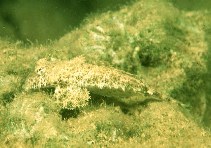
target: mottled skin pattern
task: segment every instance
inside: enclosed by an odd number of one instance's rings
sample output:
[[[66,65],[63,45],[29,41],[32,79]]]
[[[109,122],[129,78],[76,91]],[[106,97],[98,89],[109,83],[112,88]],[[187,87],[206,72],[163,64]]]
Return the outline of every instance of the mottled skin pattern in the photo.
[[[85,58],[80,56],[73,59],[69,61],[59,61],[61,60],[48,61],[45,59],[40,59],[37,63],[35,68],[35,72],[32,76],[27,79],[25,86],[24,85],[25,90],[35,89],[39,89],[51,87],[55,88],[54,96],[57,100],[62,106],[62,107],[72,109],[77,107],[81,107],[85,106],[90,98],[89,92],[103,96],[119,98],[125,98],[133,96],[150,97],[155,97],[160,99],[159,94],[150,89],[142,80],[136,78],[132,75],[123,71],[109,67],[93,65],[93,64],[86,63]]]

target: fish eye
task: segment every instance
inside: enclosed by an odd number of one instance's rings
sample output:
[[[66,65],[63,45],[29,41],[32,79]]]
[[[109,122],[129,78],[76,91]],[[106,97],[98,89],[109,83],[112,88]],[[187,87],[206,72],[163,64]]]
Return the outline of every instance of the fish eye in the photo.
[[[45,68],[43,67],[38,68],[36,69],[36,73],[39,75],[41,75],[45,72]]]

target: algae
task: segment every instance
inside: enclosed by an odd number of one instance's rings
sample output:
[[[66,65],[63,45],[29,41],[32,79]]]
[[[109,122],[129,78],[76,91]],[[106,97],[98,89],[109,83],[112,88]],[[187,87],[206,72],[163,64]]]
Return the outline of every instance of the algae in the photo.
[[[11,41],[10,39],[0,38],[0,131],[0,139],[2,147],[123,147],[200,147],[210,147],[211,143],[210,124],[210,82],[209,78],[210,72],[210,32],[209,28],[210,16],[210,11],[207,9],[199,9],[183,10],[177,5],[167,0],[151,1],[138,1],[138,0],[112,11],[105,11],[101,13],[95,13],[87,17],[85,21],[78,27],[67,33],[57,41],[53,41],[45,45],[40,45],[35,43],[29,44],[25,44],[20,41]],[[51,97],[55,90],[50,88],[46,91],[40,90],[37,92],[24,92],[24,85],[27,79],[34,71],[36,63],[40,59],[45,58],[50,60],[59,59],[62,61],[68,61],[79,55],[84,56],[93,65],[108,67],[113,67],[122,71],[126,71],[145,81],[147,84],[163,95],[172,99],[161,102],[152,101],[138,102],[143,98],[137,98],[131,101],[123,101],[119,98],[112,97],[110,98],[97,94],[90,94],[91,99],[83,109],[70,111],[70,110],[61,109]]]

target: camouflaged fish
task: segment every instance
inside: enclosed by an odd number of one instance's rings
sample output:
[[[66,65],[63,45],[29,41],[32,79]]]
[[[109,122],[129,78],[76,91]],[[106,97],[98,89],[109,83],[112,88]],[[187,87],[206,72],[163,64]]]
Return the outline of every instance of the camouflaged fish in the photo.
[[[160,98],[159,94],[151,89],[141,80],[136,78],[132,74],[110,67],[102,66],[86,63],[85,58],[80,56],[68,61],[54,60],[49,62],[46,58],[38,60],[36,65],[34,74],[28,78],[24,87],[25,91],[52,87],[56,89],[55,90],[53,96],[57,101],[63,108],[72,109],[79,107],[82,107],[87,105],[90,98],[90,92],[99,95],[108,97],[112,97],[121,99],[126,98],[133,96],[150,97],[155,97]]]

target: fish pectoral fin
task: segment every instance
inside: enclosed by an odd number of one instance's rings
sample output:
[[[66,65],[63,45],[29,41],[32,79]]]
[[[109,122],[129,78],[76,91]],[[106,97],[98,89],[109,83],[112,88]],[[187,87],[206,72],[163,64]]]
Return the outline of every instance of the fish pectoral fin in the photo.
[[[86,88],[82,88],[73,86],[64,86],[66,87],[57,86],[55,90],[54,97],[55,98],[56,98],[58,104],[62,106],[62,108],[71,109],[73,109],[83,107],[87,105],[90,98],[89,92]]]

